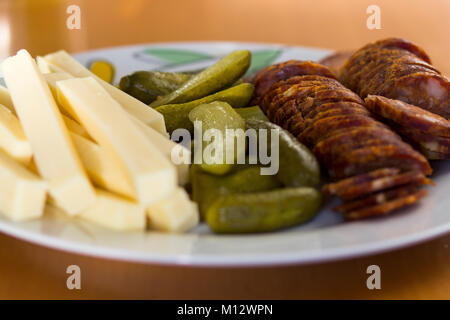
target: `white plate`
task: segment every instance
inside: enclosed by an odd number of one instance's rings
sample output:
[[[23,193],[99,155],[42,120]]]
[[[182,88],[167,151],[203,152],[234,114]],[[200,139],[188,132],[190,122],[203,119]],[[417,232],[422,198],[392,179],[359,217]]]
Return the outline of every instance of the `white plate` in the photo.
[[[422,241],[450,231],[450,163],[432,163],[435,170],[433,177],[437,187],[429,188],[430,195],[418,205],[403,210],[385,218],[345,223],[340,216],[330,210],[331,204],[324,208],[314,220],[301,226],[274,233],[251,235],[213,235],[204,224],[189,234],[175,235],[155,232],[139,233],[118,233],[109,231],[79,220],[69,220],[62,216],[48,213],[43,219],[24,223],[13,223],[0,216],[0,231],[31,242],[63,250],[95,256],[148,263],[181,264],[190,265],[267,265],[314,262],[357,256],[393,249]],[[87,65],[96,60],[107,60],[117,68],[116,81],[123,75],[138,70],[148,69],[178,71],[183,70],[193,70],[205,67],[221,56],[235,49],[249,49],[253,51],[257,65],[256,67],[290,59],[319,59],[328,53],[324,50],[276,45],[218,42],[210,43],[170,43],[122,47],[106,49],[77,54],[76,58]]]

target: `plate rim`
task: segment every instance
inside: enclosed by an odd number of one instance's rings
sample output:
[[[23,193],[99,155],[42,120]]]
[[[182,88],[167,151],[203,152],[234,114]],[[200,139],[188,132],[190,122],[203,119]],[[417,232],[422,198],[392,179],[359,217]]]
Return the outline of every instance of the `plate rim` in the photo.
[[[19,226],[8,224],[8,221],[0,221],[0,232],[23,241],[72,254],[83,255],[95,258],[146,264],[203,267],[261,267],[316,264],[363,257],[396,250],[419,244],[446,234],[450,232],[450,222],[434,228],[418,233],[405,235],[385,241],[381,240],[366,244],[347,246],[343,248],[327,248],[327,255],[322,254],[317,250],[305,251],[298,255],[291,252],[281,254],[233,255],[228,253],[225,257],[202,254],[195,254],[194,258],[192,254],[145,254],[141,252],[118,248],[110,248],[100,245],[87,244],[33,232],[25,232]]]

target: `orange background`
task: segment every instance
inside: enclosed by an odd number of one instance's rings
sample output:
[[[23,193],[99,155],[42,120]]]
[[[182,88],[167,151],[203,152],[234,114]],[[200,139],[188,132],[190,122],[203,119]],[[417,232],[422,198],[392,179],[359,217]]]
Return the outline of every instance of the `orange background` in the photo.
[[[1,19],[9,20],[12,34],[9,51],[14,53],[17,49],[25,47],[35,54],[43,54],[63,48],[73,52],[102,47],[148,42],[204,40],[224,40],[284,43],[338,49],[357,48],[368,42],[388,36],[400,36],[416,42],[423,46],[432,58],[435,65],[450,75],[450,63],[447,62],[450,51],[450,1],[446,0],[293,0],[93,0],[0,0]],[[65,10],[70,3],[80,5],[82,16],[82,30],[69,30],[64,26],[68,15]],[[369,30],[366,26],[367,15],[366,8],[374,3],[381,8],[381,30]]]
[[[0,59],[25,47],[33,54],[44,54],[62,48],[75,52],[101,47],[160,41],[221,40],[284,43],[336,49],[356,48],[370,41],[390,36],[399,36],[417,42],[428,52],[434,63],[443,73],[450,75],[450,0],[348,0],[344,1],[328,0],[177,0],[0,0]],[[98,259],[60,252],[22,242],[0,234],[0,298],[245,298],[450,298],[450,235],[410,248],[364,258],[314,265],[264,268],[199,268],[143,265]],[[82,272],[82,290],[74,292],[66,289],[66,267],[72,264],[80,265]],[[382,290],[371,291],[366,288],[366,267],[371,264],[380,265],[382,272]],[[82,22],[81,30],[68,30],[65,26],[68,15],[65,10],[69,4],[78,4],[81,9]],[[381,9],[381,30],[368,30],[366,26],[366,7],[376,3]]]

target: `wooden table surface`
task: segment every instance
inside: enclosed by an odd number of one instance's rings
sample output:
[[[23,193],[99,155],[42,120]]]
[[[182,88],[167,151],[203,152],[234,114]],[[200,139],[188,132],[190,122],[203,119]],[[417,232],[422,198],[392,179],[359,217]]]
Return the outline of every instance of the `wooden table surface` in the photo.
[[[370,41],[389,36],[401,36],[419,43],[428,52],[436,66],[450,76],[450,0],[348,0],[344,1],[324,0],[177,0],[69,0],[0,0],[0,59],[20,48],[27,48],[33,54],[42,54],[62,48],[75,52],[94,48],[147,42],[203,40],[231,40],[261,42],[272,42],[338,49],[356,48]],[[31,244],[0,234],[0,298],[105,298],[157,299],[236,298],[386,298],[403,299],[450,298],[450,234],[428,242],[407,248],[373,256],[336,262],[297,266],[258,268],[198,268],[135,264],[94,258],[57,251]],[[82,272],[82,289],[71,291],[66,288],[66,267],[73,264],[80,265]],[[382,290],[368,290],[366,286],[366,267],[372,264],[381,266]],[[82,24],[80,30],[69,30],[65,27],[68,15],[65,10],[69,4],[78,4],[81,9]],[[374,3],[381,8],[381,30],[368,30],[366,8]]]

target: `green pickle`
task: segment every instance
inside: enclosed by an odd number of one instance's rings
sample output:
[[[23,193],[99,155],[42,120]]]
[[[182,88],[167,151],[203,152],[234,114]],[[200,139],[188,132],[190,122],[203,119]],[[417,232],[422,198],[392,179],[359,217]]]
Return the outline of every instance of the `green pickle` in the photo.
[[[318,186],[320,182],[320,167],[315,157],[309,149],[298,141],[297,139],[288,132],[277,125],[267,121],[251,119],[245,121],[247,128],[256,129],[258,133],[261,128],[267,130],[267,145],[270,151],[271,142],[271,129],[276,130],[279,134],[279,169],[277,175],[278,179],[287,187],[294,187],[309,186],[311,187]]]
[[[175,104],[163,105],[154,109],[163,114],[167,130],[170,133],[179,128],[183,128],[189,130],[192,134],[193,130],[193,125],[188,116],[190,111],[191,111],[196,107],[200,105],[217,101],[228,102],[232,107],[239,108],[246,106],[250,100],[252,96],[254,88],[252,84],[244,83],[218,92],[214,94],[189,102],[182,104]]]
[[[149,105],[152,107],[157,107],[162,105],[178,103],[183,103],[198,99],[222,89],[230,86],[236,82],[247,70],[249,68],[251,57],[250,51],[246,50],[241,50],[237,51],[234,51],[223,58],[213,65],[193,76],[185,83],[181,87],[157,100],[156,100]]]
[[[245,120],[261,120],[268,121],[268,119],[259,106],[251,106],[253,107],[239,108],[235,109],[236,112]]]
[[[228,173],[238,161],[238,159],[245,159],[246,144],[245,143],[245,122],[242,118],[228,103],[216,101],[208,104],[201,105],[193,109],[189,114],[189,118],[192,122],[199,121],[202,126],[202,132],[196,133],[204,136],[207,132],[212,133],[213,128],[218,135],[211,136],[211,141],[194,150],[194,158],[197,153],[201,153],[201,168],[206,171],[214,174],[221,175]],[[227,136],[227,129],[232,129],[235,134],[232,136]],[[227,162],[227,157],[232,160]]]
[[[222,196],[215,201],[209,207],[206,214],[206,221],[211,229],[217,233],[251,233],[272,231],[288,227],[308,221],[316,215],[320,208],[322,200],[321,194],[318,190],[308,187],[303,187],[299,188],[290,188],[256,193],[244,194],[233,194]]]
[[[171,93],[180,87],[190,79],[193,75],[182,73],[176,73],[153,71],[138,71],[129,75],[122,77],[119,84],[119,88],[123,91],[131,95],[144,103],[149,104],[158,99],[157,98]]]
[[[237,193],[244,193],[265,191],[275,189],[281,187],[281,184],[275,176],[267,175],[261,175],[259,166],[254,165],[229,174],[225,176],[218,176],[210,174],[204,171],[197,165],[191,165],[191,183],[193,200],[198,203],[201,216],[204,218],[209,207],[219,196],[222,196]]]
[[[152,71],[138,71],[121,78],[119,88],[163,114],[167,130],[171,134],[177,129],[187,129],[190,133],[194,133],[194,122],[199,121],[203,130],[194,134],[192,158],[193,164],[190,169],[190,182],[189,186],[193,199],[199,206],[200,215],[215,233],[248,233],[267,232],[289,227],[309,220],[317,214],[322,203],[322,195],[316,188],[320,183],[320,167],[312,152],[287,131],[269,121],[259,106],[246,107],[253,96],[254,86],[250,83],[243,82],[242,77],[248,70],[251,60],[251,53],[247,50],[234,51],[207,68],[193,73],[176,73]],[[262,169],[267,166],[260,163],[255,164],[252,145],[247,146],[246,129],[256,129],[259,155],[263,131],[267,132],[267,153],[272,161],[278,160],[278,171],[269,175],[260,174]],[[278,146],[271,146],[274,129],[279,137]],[[234,130],[234,136],[227,136],[228,129]],[[276,154],[274,147],[278,148],[278,157],[274,158]],[[248,141],[256,140],[253,134]],[[202,162],[195,162],[200,157]],[[209,142],[205,133],[210,136]]]

